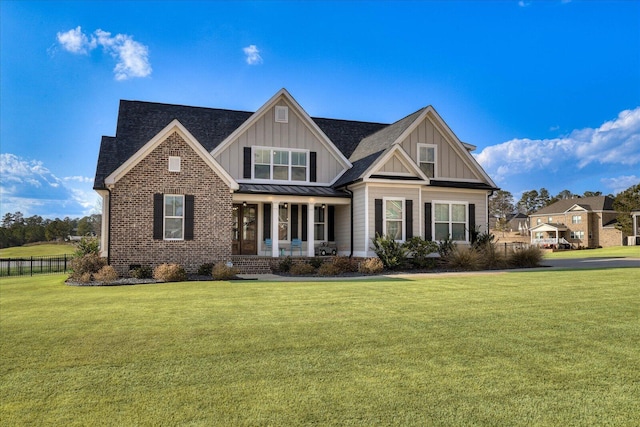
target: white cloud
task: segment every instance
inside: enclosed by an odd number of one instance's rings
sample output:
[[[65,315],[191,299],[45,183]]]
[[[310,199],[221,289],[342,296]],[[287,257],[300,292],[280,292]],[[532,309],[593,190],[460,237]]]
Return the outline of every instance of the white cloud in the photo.
[[[525,1],[521,0],[518,2],[518,6],[522,7],[526,7],[530,5],[532,3],[530,2]]]
[[[67,216],[74,217],[81,217],[90,214],[96,204],[97,196],[92,189],[92,179],[78,176],[63,178],[56,177],[41,161],[24,159],[11,153],[1,153],[0,158],[0,180],[1,214],[19,211],[26,216],[39,215],[50,218]]]
[[[118,34],[114,36],[109,32],[98,29],[89,37],[83,33],[80,26],[63,33],[57,33],[57,39],[59,44],[66,50],[72,53],[79,54],[85,54],[99,46],[103,47],[104,51],[110,54],[116,61],[116,65],[114,69],[115,79],[119,81],[126,80],[135,77],[145,77],[151,75],[152,69],[149,60],[149,52],[148,47],[134,40],[132,36],[124,34]]]
[[[635,185],[640,184],[640,176],[632,175],[626,175],[612,178],[604,178],[600,180],[607,188],[611,190],[611,193],[616,194],[629,188]]]
[[[248,46],[243,48],[243,51],[246,57],[246,62],[250,65],[255,65],[260,64],[264,61],[263,60],[259,53],[260,52],[256,45],[250,45]]]
[[[546,173],[562,171],[576,171],[591,165],[618,165],[628,167],[640,164],[640,106],[633,110],[621,111],[616,119],[603,123],[600,127],[575,130],[566,136],[552,139],[515,139],[483,149],[476,157],[478,161],[496,181],[506,182],[510,178],[526,173]]]

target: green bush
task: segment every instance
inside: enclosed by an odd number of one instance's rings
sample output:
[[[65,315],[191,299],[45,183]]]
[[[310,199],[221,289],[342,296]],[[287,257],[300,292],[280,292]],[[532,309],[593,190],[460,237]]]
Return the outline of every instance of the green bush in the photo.
[[[218,262],[210,271],[209,269],[209,274],[212,275],[215,280],[230,280],[234,278],[239,273],[238,269],[232,266],[229,266],[222,262]]]
[[[340,274],[341,274],[341,272],[338,267],[334,264],[332,263],[325,263],[320,266],[320,267],[317,272],[319,276],[336,276]]]
[[[315,272],[315,268],[310,264],[305,262],[306,263],[297,263],[292,265],[289,270],[290,274],[295,275],[307,275],[312,274]]]
[[[320,257],[313,257],[309,262],[313,267],[317,269],[320,268],[321,265],[324,264],[324,259]]]
[[[280,261],[278,265],[278,271],[281,272],[289,272],[290,269],[293,263],[292,259],[289,255]]]
[[[406,260],[406,249],[399,243],[389,236],[381,236],[376,233],[376,238],[372,239],[373,243],[372,249],[382,262],[385,268],[391,270],[399,268],[405,264]]]
[[[100,282],[106,283],[110,283],[116,281],[119,277],[117,273],[113,267],[109,265],[106,265],[93,275],[94,280]]]
[[[70,267],[71,271],[70,278],[78,281],[84,275],[88,274],[90,279],[86,281],[91,281],[91,276],[99,271],[103,267],[106,265],[106,259],[98,256],[97,253],[90,253],[83,256],[73,258],[70,263]]]
[[[203,276],[211,276],[214,267],[214,263],[203,263],[199,268],[197,272],[198,275]]]
[[[384,270],[384,266],[381,260],[378,258],[371,257],[373,258],[368,258],[362,261],[358,267],[358,271],[363,274],[376,274],[381,272]]]
[[[510,252],[508,258],[508,262],[510,266],[521,268],[531,268],[540,266],[540,264],[543,258],[543,253],[538,247],[534,246],[530,246],[529,248],[523,249],[518,250]]]
[[[420,268],[424,268],[428,267],[431,268],[435,265],[435,261],[427,256],[438,251],[438,246],[435,242],[426,240],[418,236],[415,236],[403,243],[403,247],[406,249],[409,262],[415,267]]]
[[[460,248],[457,247],[450,251],[444,259],[446,264],[450,269],[458,271],[474,271],[482,269],[482,259],[480,253],[472,248],[468,247]]]
[[[153,274],[153,278],[159,281],[168,282],[172,282],[183,281],[187,279],[187,275],[183,267],[177,264],[161,264],[155,268]]]
[[[450,253],[454,251],[457,245],[455,243],[451,238],[451,236],[447,236],[446,238],[438,243],[438,251],[439,255],[443,258],[446,258]]]
[[[82,257],[86,255],[92,254],[99,255],[99,239],[94,237],[82,237],[80,241],[76,243],[76,249],[74,253],[75,257]]]
[[[134,268],[129,271],[129,275],[131,278],[140,279],[149,279],[153,277],[153,269],[149,266],[141,266]]]

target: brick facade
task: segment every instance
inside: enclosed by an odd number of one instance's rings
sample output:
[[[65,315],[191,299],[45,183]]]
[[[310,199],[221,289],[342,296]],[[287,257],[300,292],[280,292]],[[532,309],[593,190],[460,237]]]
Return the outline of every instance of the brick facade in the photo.
[[[110,196],[111,212],[109,262],[121,274],[126,274],[130,266],[136,264],[154,267],[163,263],[177,263],[183,266],[188,273],[196,272],[200,265],[209,262],[227,261],[231,259],[232,219],[232,195],[229,187],[175,131],[162,142],[115,184]],[[194,195],[194,240],[165,241],[153,239],[153,198],[155,193]],[[181,157],[180,172],[168,172],[169,155]]]

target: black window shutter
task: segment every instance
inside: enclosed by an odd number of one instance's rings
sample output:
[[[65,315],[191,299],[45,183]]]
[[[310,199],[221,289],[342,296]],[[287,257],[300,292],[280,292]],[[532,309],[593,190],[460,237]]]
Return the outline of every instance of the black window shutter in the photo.
[[[335,206],[331,205],[329,206],[328,207],[328,219],[327,217],[328,225],[328,241],[335,241]]]
[[[194,200],[195,199],[194,195],[185,195],[185,217],[184,240],[194,240]]]
[[[163,194],[157,193],[153,197],[154,214],[153,221],[153,239],[159,240],[163,240],[163,233],[164,199]]]
[[[263,204],[263,231],[264,239],[272,238],[271,237],[271,204],[267,203]]]
[[[310,152],[310,159],[309,166],[310,164],[309,178],[310,182],[316,182],[317,180],[317,152]]]
[[[299,235],[298,226],[298,205],[292,203],[291,208],[291,238],[293,239],[297,239]]]
[[[474,232],[476,227],[475,210],[475,204],[469,204],[468,207],[468,213],[469,235],[471,240],[472,238],[472,244],[473,242],[473,236],[475,236]]]
[[[302,205],[302,227],[301,240],[303,241],[307,241],[308,239],[308,206],[306,205]]]
[[[383,236],[383,199],[375,199],[375,210],[374,208],[375,216],[374,222],[375,224],[375,233],[378,235]]]
[[[405,207],[406,210],[405,215],[405,237],[407,240],[413,238],[413,207],[412,200],[405,200]]]
[[[425,240],[429,241],[433,240],[432,229],[432,204],[430,203],[425,203],[424,206],[424,213],[425,219],[424,223],[425,233]]]
[[[244,147],[243,171],[243,178],[251,178],[251,147]]]

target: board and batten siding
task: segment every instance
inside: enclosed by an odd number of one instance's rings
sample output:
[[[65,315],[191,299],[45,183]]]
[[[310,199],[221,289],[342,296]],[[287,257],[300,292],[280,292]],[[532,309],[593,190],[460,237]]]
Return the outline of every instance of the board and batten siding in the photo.
[[[275,122],[275,106],[269,110],[244,132],[237,137],[228,147],[214,157],[235,180],[243,180],[243,148],[254,146],[297,149],[302,149],[317,153],[317,183],[331,183],[337,175],[343,171],[343,166],[312,131],[305,121],[297,115],[295,109],[282,99],[277,105],[289,107],[288,123],[281,123]]]
[[[398,157],[394,155],[394,156],[387,161],[376,173],[389,174],[409,174],[411,173]]]
[[[482,179],[465,161],[459,152],[451,146],[451,144],[440,129],[430,120],[426,117],[401,143],[402,148],[418,163],[418,144],[420,143],[437,145],[437,155],[436,164],[437,178],[447,179],[476,180]]]

